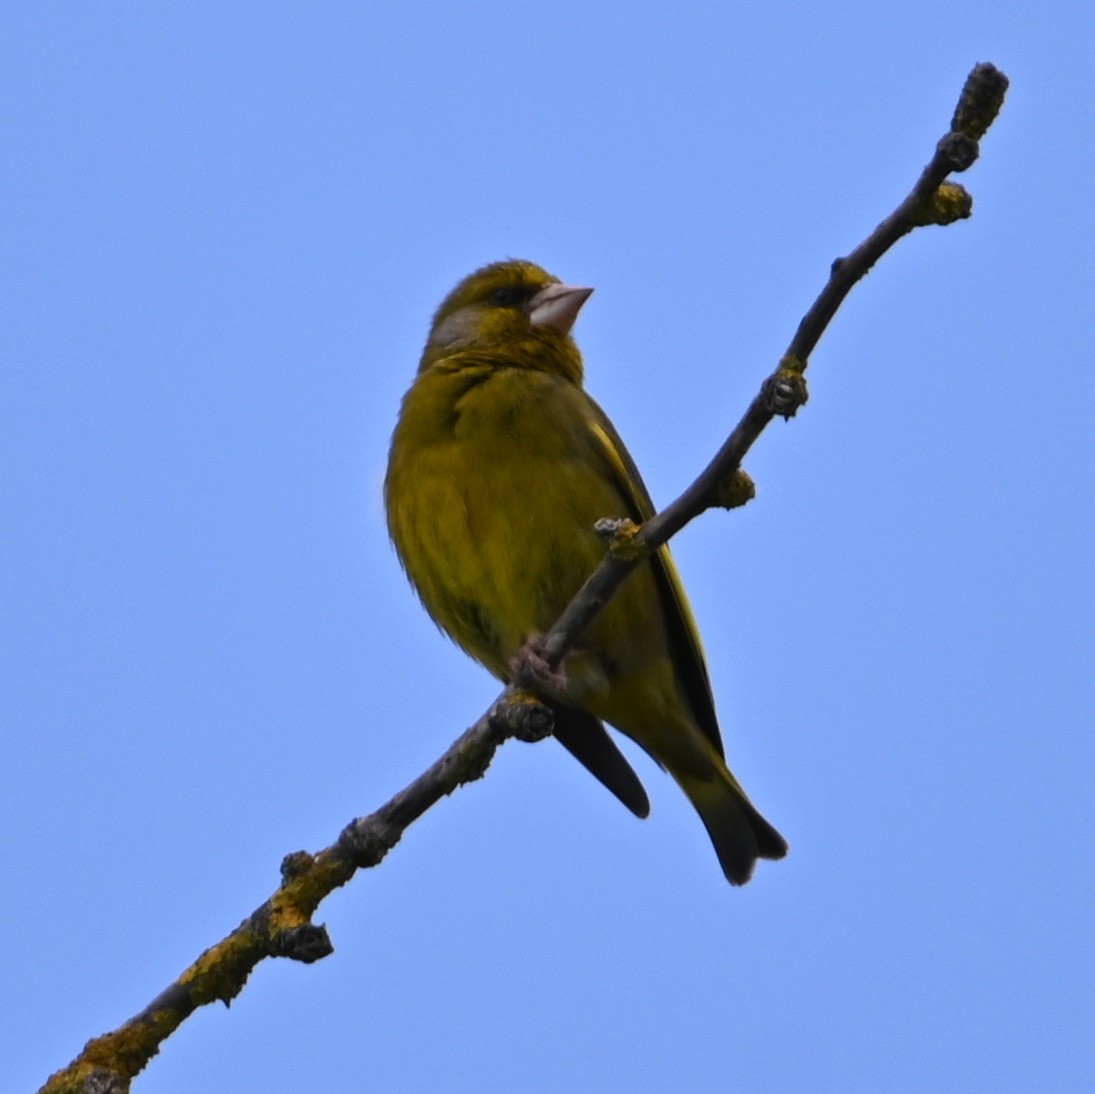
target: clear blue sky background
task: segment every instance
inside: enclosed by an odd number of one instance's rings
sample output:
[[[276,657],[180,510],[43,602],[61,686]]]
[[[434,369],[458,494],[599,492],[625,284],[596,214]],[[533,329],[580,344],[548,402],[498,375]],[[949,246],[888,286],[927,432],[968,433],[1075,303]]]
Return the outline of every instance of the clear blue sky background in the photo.
[[[4,198],[0,205],[0,594],[2,601],[0,820],[5,842],[0,1050],[6,1089],[31,1091],[93,1036],[124,1021],[270,893],[284,852],[323,846],[429,764],[497,693],[493,681],[438,634],[408,590],[387,540],[379,497],[388,439],[434,306],[458,278],[485,260],[520,255],[597,289],[577,326],[591,389],[626,437],[656,499],[670,499],[709,457],[778,357],[836,257],[851,248],[903,195],[941,136],[968,68],[991,59],[1013,78],[1007,107],[965,182],[976,196],[973,220],[906,240],[855,291],[811,362],[811,403],[794,423],[774,425],[747,461],[760,493],[748,510],[707,516],[674,544],[701,625],[732,765],[793,848],[740,892],[725,885],[699,822],[672,783],[639,754],[654,813],[638,823],[553,742],[504,747],[486,779],[436,807],[377,870],[361,875],[320,909],[338,952],[315,967],[267,961],[231,1009],[207,1008],[178,1031],[136,1085],[139,1091],[1083,1091],[1095,1084],[1092,527],[1092,18],[1087,4],[550,4],[7,4],[0,18]]]

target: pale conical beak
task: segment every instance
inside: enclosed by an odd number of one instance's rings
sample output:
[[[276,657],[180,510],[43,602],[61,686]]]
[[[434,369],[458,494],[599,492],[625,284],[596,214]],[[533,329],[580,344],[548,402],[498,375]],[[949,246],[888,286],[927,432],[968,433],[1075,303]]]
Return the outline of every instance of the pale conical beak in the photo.
[[[594,290],[589,287],[570,286],[563,284],[551,284],[538,292],[529,302],[529,320],[534,325],[548,327],[563,335],[569,334],[581,308]]]

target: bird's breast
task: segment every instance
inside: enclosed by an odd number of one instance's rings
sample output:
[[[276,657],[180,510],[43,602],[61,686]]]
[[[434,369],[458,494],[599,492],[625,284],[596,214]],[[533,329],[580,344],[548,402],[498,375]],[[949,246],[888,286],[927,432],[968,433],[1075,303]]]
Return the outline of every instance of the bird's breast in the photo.
[[[600,558],[602,547],[591,527],[609,504],[573,442],[573,431],[559,416],[550,394],[553,383],[515,370],[503,370],[472,383],[427,383],[424,376],[408,395],[394,438],[387,487],[389,526],[402,562],[431,615],[463,646],[499,675],[529,634],[548,628]]]

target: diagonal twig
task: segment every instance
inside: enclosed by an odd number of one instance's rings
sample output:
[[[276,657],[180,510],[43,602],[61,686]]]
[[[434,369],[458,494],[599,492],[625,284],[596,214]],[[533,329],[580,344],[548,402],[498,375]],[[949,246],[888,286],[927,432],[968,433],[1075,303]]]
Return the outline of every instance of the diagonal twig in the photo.
[[[206,951],[143,1010],[114,1031],[90,1040],[76,1060],[50,1077],[38,1094],[123,1094],[170,1034],[199,1007],[218,1000],[227,1004],[240,993],[254,967],[266,957],[287,957],[310,964],[334,951],[324,926],[310,922],[321,901],[361,869],[377,865],[412,823],[447,794],[484,774],[498,746],[510,737],[536,741],[551,733],[551,713],[518,687],[509,686],[484,715],[426,771],[374,813],[351,821],[332,845],[317,853],[296,852],[283,860],[281,885],[229,935]],[[920,225],[947,224],[971,215],[972,201],[964,188],[946,181],[950,174],[966,170],[978,158],[978,143],[999,112],[1009,81],[992,64],[979,64],[967,78],[951,126],[908,196],[854,251],[834,263],[829,280],[801,322],[784,355],[718,453],[682,495],[638,528],[611,521],[605,531],[609,546],[604,559],[542,641],[547,662],[556,667],[584,628],[604,605],[633,568],[700,513],[713,506],[740,503],[740,480],[734,480],[744,455],[775,416],[791,417],[807,399],[804,373],[809,356],[849,291],[894,243]]]

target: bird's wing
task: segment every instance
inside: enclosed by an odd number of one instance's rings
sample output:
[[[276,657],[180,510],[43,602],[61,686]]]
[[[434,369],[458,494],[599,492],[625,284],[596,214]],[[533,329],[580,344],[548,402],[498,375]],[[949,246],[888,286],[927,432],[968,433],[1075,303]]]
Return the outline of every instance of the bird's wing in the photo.
[[[700,727],[722,755],[723,747],[699,632],[678,574],[667,547],[662,546],[650,559],[663,609],[675,668],[684,694]],[[636,466],[613,425],[593,400],[586,397],[593,412],[588,423],[596,451],[626,506],[631,519],[640,524],[653,516],[655,509]]]

